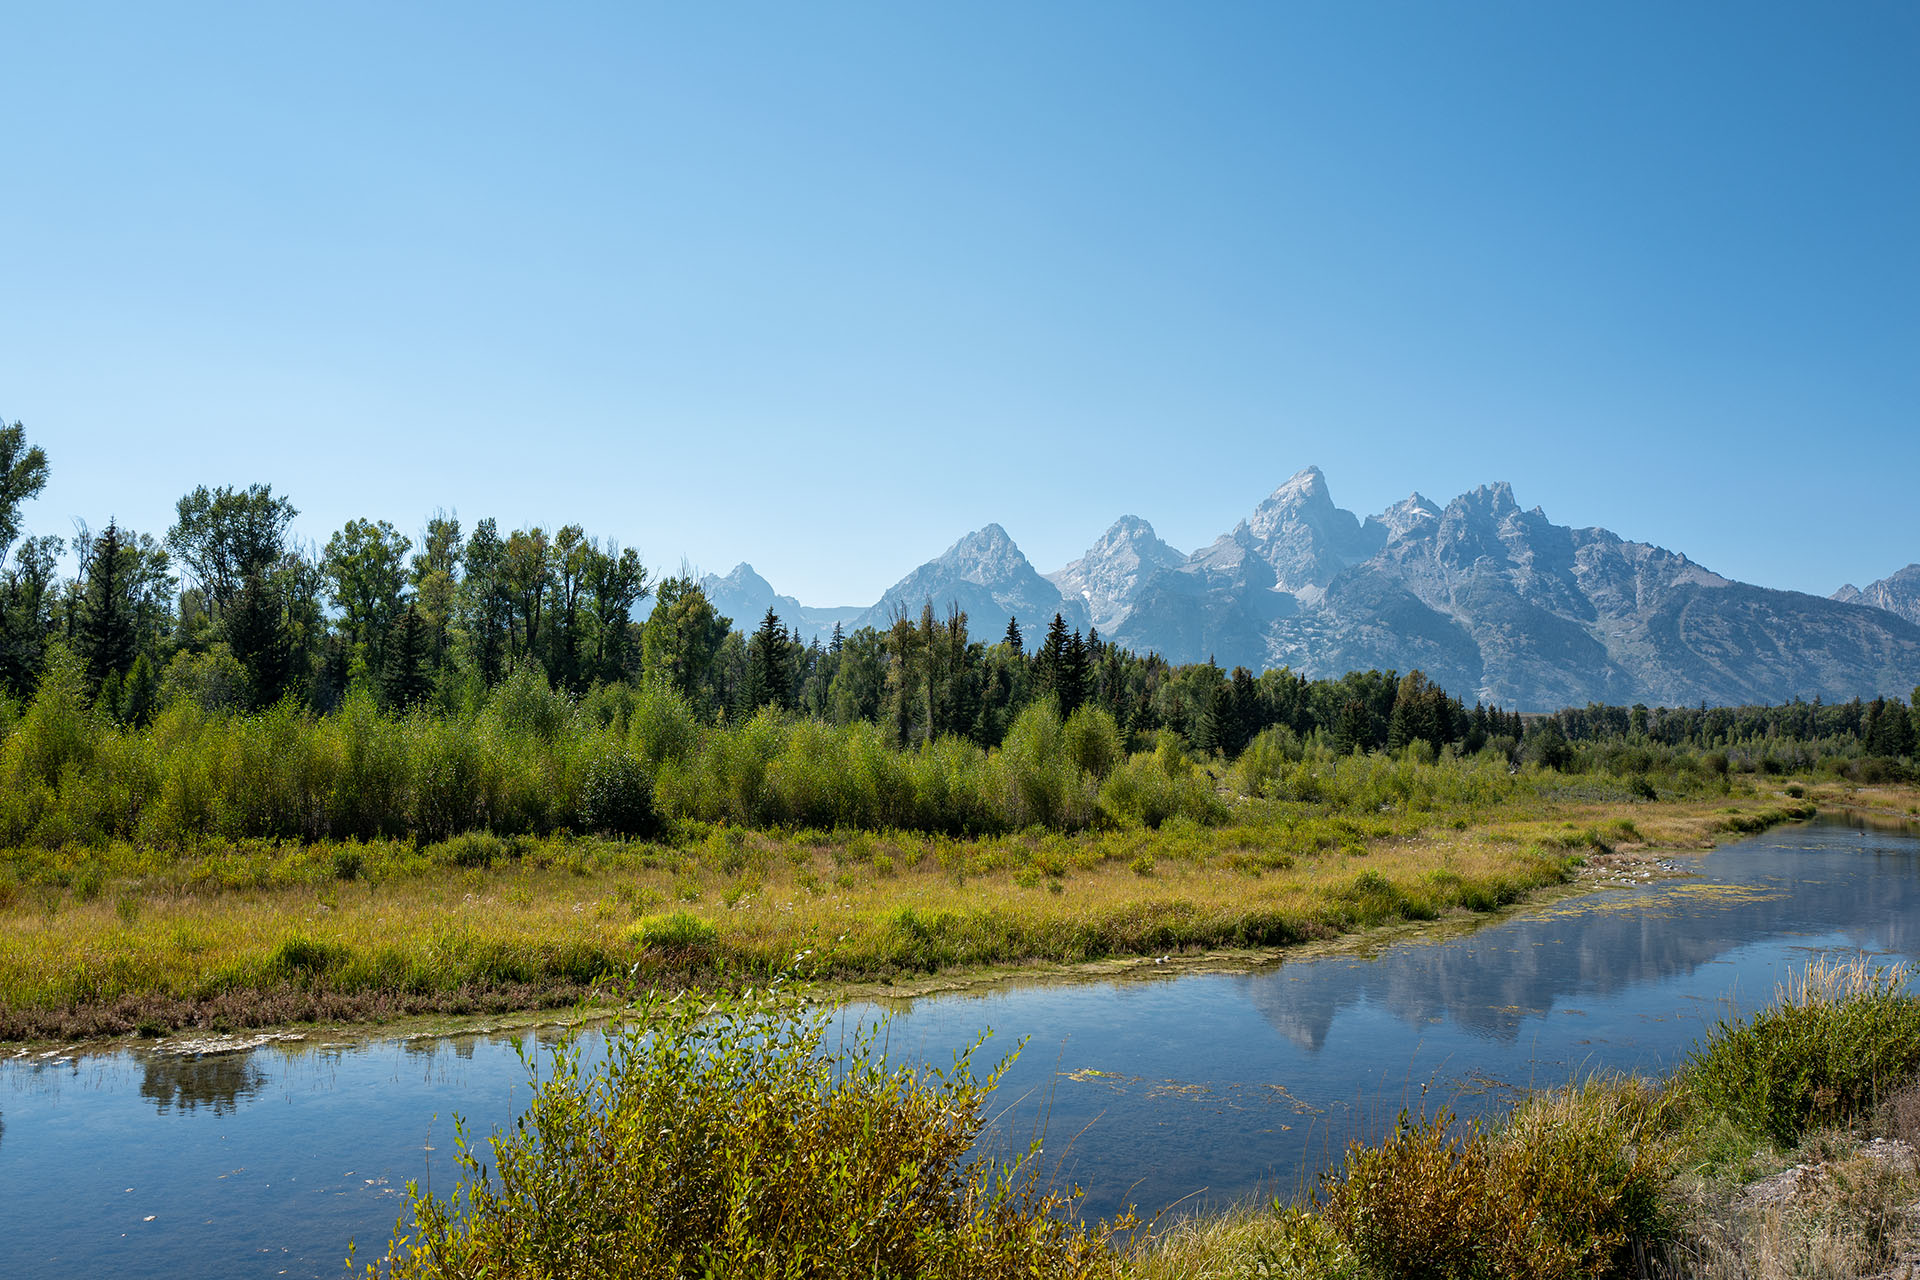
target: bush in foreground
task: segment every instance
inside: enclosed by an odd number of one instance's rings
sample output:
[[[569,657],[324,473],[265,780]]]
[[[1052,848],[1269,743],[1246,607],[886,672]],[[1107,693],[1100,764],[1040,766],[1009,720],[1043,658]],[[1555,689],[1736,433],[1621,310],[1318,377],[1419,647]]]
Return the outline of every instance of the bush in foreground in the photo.
[[[1070,1219],[1071,1200],[1039,1190],[1030,1164],[968,1161],[984,1102],[1011,1058],[981,1078],[972,1072],[971,1050],[945,1071],[886,1066],[871,1029],[853,1037],[831,1059],[821,1052],[830,1015],[794,996],[750,994],[701,1003],[648,998],[610,1038],[605,1063],[589,1070],[572,1042],[557,1049],[526,1113],[510,1131],[494,1134],[485,1157],[461,1136],[458,1160],[464,1185],[446,1200],[412,1189],[411,1228],[403,1221],[379,1270],[398,1278],[740,1277],[1118,1277],[1118,1260],[1102,1238]]]
[[[1708,1111],[1719,1113],[1750,1132],[1790,1146],[1817,1126],[1836,1124],[1871,1111],[1877,1103],[1920,1071],[1920,1002],[1904,993],[1911,971],[1904,967],[1873,968],[1862,957],[1844,964],[1815,963],[1781,988],[1777,1002],[1745,1022],[1723,1023],[1693,1057],[1684,1078],[1694,1098]]]

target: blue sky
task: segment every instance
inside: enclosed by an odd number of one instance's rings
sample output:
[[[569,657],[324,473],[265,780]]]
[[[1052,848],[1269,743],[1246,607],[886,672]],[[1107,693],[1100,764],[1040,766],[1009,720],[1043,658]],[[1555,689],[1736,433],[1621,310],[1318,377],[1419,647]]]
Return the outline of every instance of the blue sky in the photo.
[[[1366,514],[1416,489],[1437,500],[1499,478],[1562,524],[1602,524],[1752,582],[1825,593],[1920,560],[1912,500],[1920,453],[1920,16],[1914,5],[1048,4],[1043,5],[13,6],[0,18],[7,104],[0,118],[0,411],[50,452],[53,480],[27,516],[35,532],[67,533],[75,517],[161,533],[193,484],[271,482],[303,511],[296,531],[317,542],[352,516],[384,517],[412,533],[436,507],[513,524],[577,522],[638,549],[652,567],[725,570],[741,558],[809,604],[863,603],[970,529],[999,520],[1043,572],[1075,556],[1123,511],[1143,515],[1182,550],[1210,541],[1300,466],[1320,464],[1339,503]]]

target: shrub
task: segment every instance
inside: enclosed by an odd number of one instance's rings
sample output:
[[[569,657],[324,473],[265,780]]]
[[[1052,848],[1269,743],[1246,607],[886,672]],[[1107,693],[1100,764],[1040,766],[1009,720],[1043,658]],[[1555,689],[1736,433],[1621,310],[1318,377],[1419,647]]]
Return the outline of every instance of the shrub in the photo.
[[[644,917],[632,930],[632,935],[645,949],[668,953],[682,959],[702,955],[712,950],[718,941],[718,930],[713,924],[688,911],[681,910],[665,915]]]
[[[1655,1139],[1656,1094],[1638,1083],[1595,1083],[1536,1097],[1518,1106],[1501,1130],[1458,1129],[1448,1111],[1418,1122],[1403,1112],[1392,1135],[1376,1147],[1352,1146],[1327,1198],[1326,1219],[1363,1265],[1384,1276],[1415,1280],[1579,1280],[1632,1274],[1636,1255],[1668,1238],[1674,1227],[1662,1203],[1668,1173],[1665,1148]]]
[[[966,1053],[948,1070],[887,1066],[874,1027],[862,1030],[830,1058],[821,1052],[831,1015],[790,996],[722,997],[710,1004],[649,998],[610,1039],[604,1064],[588,1071],[574,1041],[559,1046],[534,1090],[527,1114],[510,1130],[493,1134],[484,1155],[458,1133],[462,1187],[444,1199],[412,1192],[411,1219],[391,1243],[381,1268],[395,1277],[680,1277],[990,1276],[1117,1277],[1119,1261],[1100,1237],[1067,1220],[1063,1198],[1038,1192],[1028,1163],[1004,1167],[967,1159],[989,1093],[1010,1061],[977,1078]]]
[[[644,836],[654,834],[659,828],[658,816],[654,810],[651,781],[639,760],[623,749],[616,748],[595,758],[588,767],[581,808],[581,818],[589,830],[624,836]]]
[[[1684,1076],[1693,1098],[1750,1131],[1789,1146],[1816,1126],[1846,1122],[1871,1111],[1882,1095],[1907,1082],[1920,1068],[1920,1001],[1903,993],[1911,971],[1904,966],[1872,968],[1863,957],[1842,965],[1817,961],[1781,988],[1777,1002],[1745,1022],[1721,1022],[1708,1042],[1694,1051]]]

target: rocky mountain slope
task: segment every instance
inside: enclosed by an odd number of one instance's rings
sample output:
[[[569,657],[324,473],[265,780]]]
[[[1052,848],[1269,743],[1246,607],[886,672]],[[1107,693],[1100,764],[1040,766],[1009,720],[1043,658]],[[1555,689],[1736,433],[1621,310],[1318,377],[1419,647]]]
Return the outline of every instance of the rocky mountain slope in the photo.
[[[1862,604],[1891,612],[1920,626],[1920,562],[1907,566],[1861,590],[1848,583],[1833,594],[1832,599],[1844,603]]]
[[[698,582],[717,612],[731,619],[735,629],[751,633],[759,624],[770,606],[777,616],[805,642],[818,638],[825,645],[836,623],[849,624],[865,610],[859,607],[813,607],[802,605],[795,597],[777,594],[771,584],[744,561],[723,577],[707,574]]]
[[[1039,575],[998,524],[976,531],[909,575],[847,625],[885,626],[894,615],[958,604],[976,637],[993,643],[1016,614],[1030,638],[1058,611],[1070,624],[1179,662],[1208,660],[1258,670],[1285,665],[1315,678],[1373,667],[1406,671],[1417,667],[1452,692],[1517,709],[1542,710],[1587,703],[1730,704],[1908,694],[1920,680],[1920,626],[1898,606],[1920,601],[1920,565],[1841,600],[1732,582],[1679,554],[1600,529],[1557,526],[1537,507],[1524,511],[1506,483],[1483,486],[1440,506],[1416,494],[1365,520],[1335,505],[1323,474],[1310,467],[1294,476],[1215,542],[1183,557],[1135,516],[1119,519],[1083,556],[1053,574]]]
[[[1069,625],[1084,631],[1092,623],[1084,600],[1065,598],[1058,588],[1039,574],[997,522],[965,536],[933,561],[927,562],[889,589],[875,605],[860,614],[852,625],[885,629],[901,614],[917,620],[924,606],[930,603],[939,617],[955,606],[967,614],[970,634],[990,644],[1001,639],[1010,618],[1018,618],[1024,633],[1037,637],[1057,611]]]

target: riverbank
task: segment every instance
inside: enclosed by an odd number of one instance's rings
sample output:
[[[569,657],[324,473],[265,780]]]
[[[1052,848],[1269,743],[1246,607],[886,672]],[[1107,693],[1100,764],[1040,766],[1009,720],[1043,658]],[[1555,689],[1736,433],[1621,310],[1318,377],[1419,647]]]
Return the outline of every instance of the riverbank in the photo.
[[[1493,1125],[1458,1126],[1446,1112],[1402,1117],[1393,1134],[1376,1145],[1355,1144],[1303,1200],[1188,1220],[1136,1243],[1120,1257],[1127,1280],[1185,1280],[1253,1274],[1276,1280],[1390,1280],[1410,1276],[1545,1280],[1656,1275],[1713,1280],[1908,1280],[1920,1260],[1920,1002],[1905,992],[1912,973],[1904,968],[1877,969],[1862,959],[1844,965],[1813,964],[1751,1019],[1721,1023],[1677,1073],[1659,1082],[1603,1078],[1525,1097]]]
[[[592,1001],[613,987],[742,984],[799,966],[833,988],[900,995],[1094,964],[1270,952],[1400,924],[1485,913],[1573,885],[1642,874],[1663,855],[1812,814],[1816,798],[1758,786],[1687,798],[1645,800],[1577,778],[1364,760],[1346,764],[1385,805],[1241,800],[1226,824],[965,839],[897,833],[764,832],[689,823],[663,842],[465,836],[438,844],[214,842],[176,853],[119,845],[0,851],[0,1038],[17,1041],[163,1034],[183,1028],[219,1032],[295,1024],[490,1017]]]
[[[1356,1280],[1588,1280],[1675,1274],[1712,1280],[1890,1276],[1919,1251],[1920,1011],[1903,968],[1878,968],[1864,958],[1795,971],[1769,1007],[1712,1028],[1674,1073],[1658,1081],[1605,1075],[1519,1097],[1500,1113],[1472,1125],[1422,1101],[1381,1140],[1351,1144],[1295,1199],[1177,1221],[1141,1221],[1129,1211],[1096,1225],[1073,1215],[1074,1195],[1051,1187],[1041,1160],[982,1165],[966,1162],[1000,1074],[977,1074],[964,1054],[951,1070],[928,1073],[886,1062],[871,1029],[823,1056],[828,1013],[775,991],[703,1002],[643,1003],[591,1061],[562,1050],[536,1084],[523,1121],[496,1133],[490,1154],[462,1147],[462,1187],[442,1199],[417,1195],[384,1262],[392,1275],[686,1274],[675,1241],[702,1240],[701,1274],[757,1276],[768,1257],[807,1258],[821,1273],[947,1276],[1020,1273],[1060,1280],[1181,1280],[1248,1275]],[[477,1185],[483,1157],[500,1173]]]

